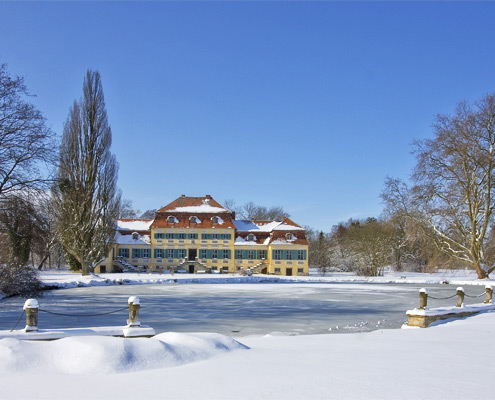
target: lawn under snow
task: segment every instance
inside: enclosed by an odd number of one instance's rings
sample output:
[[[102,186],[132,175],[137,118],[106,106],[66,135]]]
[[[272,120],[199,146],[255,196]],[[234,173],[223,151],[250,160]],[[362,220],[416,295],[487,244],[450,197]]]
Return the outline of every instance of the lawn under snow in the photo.
[[[442,270],[436,273],[393,272],[386,272],[384,276],[376,277],[367,277],[359,276],[353,273],[331,273],[326,276],[322,276],[315,274],[308,276],[284,276],[264,275],[242,276],[235,274],[184,274],[176,273],[172,275],[168,273],[161,274],[155,273],[151,274],[145,273],[116,273],[93,274],[86,276],[69,272],[65,270],[42,271],[40,277],[45,285],[61,288],[72,288],[86,286],[100,286],[124,284],[157,284],[175,281],[179,283],[244,283],[289,282],[312,283],[318,282],[325,283],[382,283],[439,284],[446,282],[457,285],[484,285],[491,284],[492,279],[478,280],[474,271],[470,270]]]
[[[100,337],[68,338],[50,342],[31,342],[8,339],[0,340],[0,377],[2,399],[226,399],[476,399],[495,397],[493,336],[495,332],[495,313],[486,313],[477,316],[425,329],[382,330],[359,334],[247,337],[239,339],[239,343],[228,337],[216,334],[190,334],[164,333],[149,339],[131,339]]]
[[[426,329],[388,329],[364,333],[288,336],[279,335],[247,336],[234,339],[216,333],[162,333],[151,338],[75,337],[49,341],[24,341],[11,338],[0,339],[0,398],[5,399],[218,399],[414,399],[468,399],[495,398],[494,357],[495,311],[456,321],[444,321]],[[384,277],[368,279],[342,273],[325,277],[292,277],[213,275],[102,274],[85,277],[65,272],[59,273],[44,272],[41,277],[46,284],[63,288],[77,286],[162,283],[174,278],[185,283],[274,282],[287,279],[302,282],[368,282],[439,283],[447,280],[452,284],[490,284],[490,280],[478,281],[469,270],[431,274],[391,273]]]

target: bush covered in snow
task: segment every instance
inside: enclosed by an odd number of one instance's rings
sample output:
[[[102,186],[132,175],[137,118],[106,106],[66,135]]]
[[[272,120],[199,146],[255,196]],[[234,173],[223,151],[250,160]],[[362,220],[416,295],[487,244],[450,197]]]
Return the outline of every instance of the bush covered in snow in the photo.
[[[38,276],[37,271],[32,268],[27,266],[23,266],[13,263],[0,265],[0,292],[3,292],[5,296],[24,295],[30,295],[38,293],[42,289],[42,284]]]

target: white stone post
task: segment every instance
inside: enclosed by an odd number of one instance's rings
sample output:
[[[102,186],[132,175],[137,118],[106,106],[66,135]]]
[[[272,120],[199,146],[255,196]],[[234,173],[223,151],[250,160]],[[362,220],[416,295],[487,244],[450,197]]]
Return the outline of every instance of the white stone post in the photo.
[[[23,308],[26,313],[26,324],[25,331],[27,332],[38,331],[38,318],[39,304],[36,299],[27,299],[24,304]]]
[[[419,308],[420,310],[424,310],[427,309],[427,304],[428,294],[426,289],[425,288],[421,288],[419,291],[419,295],[420,303]]]
[[[128,300],[129,308],[129,318],[127,322],[129,327],[139,327],[140,325],[139,317],[140,303],[139,297],[135,296],[131,296]]]
[[[456,307],[463,307],[464,305],[464,294],[465,296],[464,290],[462,287],[458,287],[457,290],[457,302]]]

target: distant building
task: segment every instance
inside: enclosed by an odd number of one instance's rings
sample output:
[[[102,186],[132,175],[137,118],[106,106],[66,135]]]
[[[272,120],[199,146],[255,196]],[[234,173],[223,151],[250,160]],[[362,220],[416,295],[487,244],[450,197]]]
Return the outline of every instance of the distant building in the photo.
[[[287,218],[277,221],[248,221],[235,219],[235,213],[225,208],[209,195],[202,197],[187,197],[183,195],[171,203],[157,211],[153,220],[143,219],[120,219],[116,221],[116,234],[108,257],[95,268],[95,272],[107,272],[144,267],[156,270],[161,268],[178,272],[199,273],[241,272],[286,275],[308,275],[308,242],[303,228]]]

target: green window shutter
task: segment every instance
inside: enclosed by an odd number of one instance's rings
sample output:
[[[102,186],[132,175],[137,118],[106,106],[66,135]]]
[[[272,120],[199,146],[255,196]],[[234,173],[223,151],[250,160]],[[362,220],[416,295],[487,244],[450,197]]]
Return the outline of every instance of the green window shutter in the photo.
[[[178,254],[178,249],[173,249],[173,258],[177,259],[178,257],[179,259]]]
[[[212,252],[211,250],[207,250],[206,254],[207,253],[206,257],[207,259],[211,259],[212,257]]]
[[[296,260],[298,259],[297,254],[297,250],[292,250],[292,260]]]

